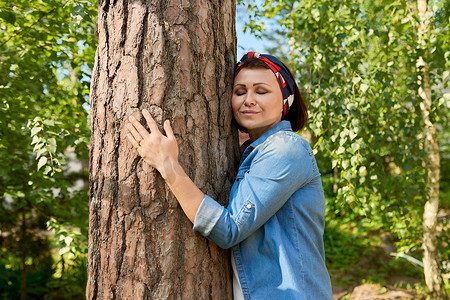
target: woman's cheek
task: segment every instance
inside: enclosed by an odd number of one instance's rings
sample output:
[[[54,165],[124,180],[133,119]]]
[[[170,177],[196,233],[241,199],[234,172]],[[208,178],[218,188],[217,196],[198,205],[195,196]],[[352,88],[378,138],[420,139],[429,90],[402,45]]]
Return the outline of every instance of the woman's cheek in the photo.
[[[239,105],[238,100],[234,95],[232,98],[232,110],[235,117],[236,117],[236,115],[239,110]]]

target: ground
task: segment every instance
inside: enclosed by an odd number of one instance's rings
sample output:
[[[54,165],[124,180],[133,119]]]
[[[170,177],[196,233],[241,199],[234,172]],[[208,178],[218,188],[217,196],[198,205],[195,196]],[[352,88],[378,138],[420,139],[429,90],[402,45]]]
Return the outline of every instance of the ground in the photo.
[[[424,295],[417,295],[416,290],[412,288],[412,289],[397,288],[391,285],[383,286],[379,284],[363,284],[356,287],[337,287],[333,288],[333,299],[337,300],[339,299],[362,300],[390,299],[425,299]]]

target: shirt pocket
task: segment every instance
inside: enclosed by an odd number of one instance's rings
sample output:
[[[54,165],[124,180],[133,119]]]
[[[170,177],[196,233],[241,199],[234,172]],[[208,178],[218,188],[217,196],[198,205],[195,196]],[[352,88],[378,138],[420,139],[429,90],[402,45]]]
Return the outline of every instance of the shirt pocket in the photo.
[[[249,217],[253,215],[255,210],[255,206],[248,198],[244,203],[236,216],[235,220],[238,225],[240,226],[246,223],[249,218]]]

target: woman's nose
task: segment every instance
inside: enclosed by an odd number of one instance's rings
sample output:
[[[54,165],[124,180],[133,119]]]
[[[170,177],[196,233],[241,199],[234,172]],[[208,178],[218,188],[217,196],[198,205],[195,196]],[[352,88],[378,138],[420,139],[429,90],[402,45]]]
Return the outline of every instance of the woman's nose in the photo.
[[[244,103],[244,105],[249,106],[254,106],[256,102],[255,103],[255,99],[253,93],[248,92],[246,95]]]

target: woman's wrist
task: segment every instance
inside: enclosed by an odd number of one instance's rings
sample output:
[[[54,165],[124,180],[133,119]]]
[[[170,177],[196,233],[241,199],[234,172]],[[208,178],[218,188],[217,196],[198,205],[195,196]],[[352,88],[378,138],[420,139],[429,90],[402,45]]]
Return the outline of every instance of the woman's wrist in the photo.
[[[169,184],[173,182],[174,182],[176,175],[177,171],[179,174],[181,167],[177,159],[166,159],[157,170],[158,170],[165,181]]]
[[[177,199],[186,215],[190,219],[193,224],[198,208],[204,197],[203,193],[188,176],[177,160],[173,159],[166,159],[159,168],[158,170],[168,186]]]

